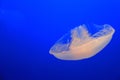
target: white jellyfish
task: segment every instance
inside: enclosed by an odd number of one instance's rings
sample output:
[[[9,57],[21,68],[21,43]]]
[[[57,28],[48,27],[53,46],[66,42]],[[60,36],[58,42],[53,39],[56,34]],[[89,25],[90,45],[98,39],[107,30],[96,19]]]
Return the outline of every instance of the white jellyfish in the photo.
[[[55,43],[51,48],[49,52],[57,58],[63,60],[79,60],[89,58],[95,55],[99,52],[110,42],[115,31],[112,27],[113,26],[111,26],[107,24],[103,25],[94,25],[94,28],[92,25],[93,30],[97,29],[95,30],[98,32],[93,33],[88,30],[89,27],[85,26],[87,25],[81,25],[78,27],[76,27],[70,31],[70,32],[66,34]]]

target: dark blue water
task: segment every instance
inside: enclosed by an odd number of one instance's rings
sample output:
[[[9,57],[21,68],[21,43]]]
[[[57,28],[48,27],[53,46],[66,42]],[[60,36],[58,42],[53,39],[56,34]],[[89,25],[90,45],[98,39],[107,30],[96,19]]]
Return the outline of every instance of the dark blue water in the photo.
[[[0,80],[120,80],[120,44],[119,46],[120,40],[120,1],[114,0],[1,0],[0,3]],[[56,59],[55,57],[49,54],[49,50],[56,40],[58,40],[60,37],[71,29],[75,27],[80,25],[81,24],[97,24],[99,25],[108,24],[112,25],[115,29],[116,31],[110,44],[100,52],[100,53],[93,57],[85,60],[73,61],[64,61]]]

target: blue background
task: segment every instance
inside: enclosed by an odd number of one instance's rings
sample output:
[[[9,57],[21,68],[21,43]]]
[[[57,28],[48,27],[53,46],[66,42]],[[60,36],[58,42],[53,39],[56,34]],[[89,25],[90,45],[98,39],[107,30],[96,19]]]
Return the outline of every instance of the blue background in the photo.
[[[120,40],[120,2],[115,0],[0,0],[0,80],[120,80],[120,44],[119,46]],[[112,25],[115,29],[116,31],[110,44],[101,51],[100,53],[93,57],[85,60],[73,61],[64,61],[57,59],[53,56],[49,54],[49,50],[52,45],[63,35],[71,29],[82,24],[107,24],[105,23]]]

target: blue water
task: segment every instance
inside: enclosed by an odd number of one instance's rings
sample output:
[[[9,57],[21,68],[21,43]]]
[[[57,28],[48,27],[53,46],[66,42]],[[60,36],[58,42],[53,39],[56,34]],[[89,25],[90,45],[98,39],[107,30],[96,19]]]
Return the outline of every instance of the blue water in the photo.
[[[120,44],[119,46],[120,40],[120,1],[114,0],[1,0],[0,3],[0,80],[120,80]],[[81,24],[96,24],[100,25],[107,24],[111,24],[116,31],[110,44],[106,47],[99,53],[95,56],[91,58],[85,60],[71,61],[64,61],[57,59],[53,56],[49,54],[49,50],[54,43],[63,35],[71,29],[75,27],[80,25]]]

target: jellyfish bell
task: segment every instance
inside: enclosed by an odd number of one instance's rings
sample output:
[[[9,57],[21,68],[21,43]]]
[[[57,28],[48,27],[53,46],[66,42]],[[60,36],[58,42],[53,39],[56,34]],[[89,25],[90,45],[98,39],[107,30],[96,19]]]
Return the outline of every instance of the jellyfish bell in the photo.
[[[51,48],[49,52],[57,58],[63,60],[79,60],[89,58],[95,55],[99,52],[110,42],[115,31],[113,27],[107,24],[103,25],[93,25],[95,26],[91,28],[97,29],[95,30],[98,32],[93,33],[88,29],[86,25],[81,25],[78,27],[76,27],[66,34],[55,43]]]

